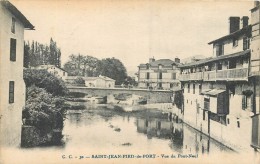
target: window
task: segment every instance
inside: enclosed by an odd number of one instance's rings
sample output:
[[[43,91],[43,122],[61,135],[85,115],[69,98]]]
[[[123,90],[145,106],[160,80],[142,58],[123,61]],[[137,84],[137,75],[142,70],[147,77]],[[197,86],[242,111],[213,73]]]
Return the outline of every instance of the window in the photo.
[[[176,73],[172,73],[172,79],[176,79]]]
[[[195,94],[195,84],[193,84],[193,94]]]
[[[162,79],[162,72],[159,72],[159,79]]]
[[[203,120],[207,119],[205,117],[205,110],[203,110]]]
[[[224,45],[222,44],[218,44],[220,45],[216,45],[216,56],[220,56],[224,54]]]
[[[14,33],[15,33],[15,22],[16,22],[15,18],[12,18],[11,32]]]
[[[234,38],[233,41],[233,47],[237,47],[238,45],[238,39]]]
[[[188,93],[190,93],[190,84],[188,84]]]
[[[227,118],[227,124],[230,124],[229,118]]]
[[[14,81],[9,81],[9,103],[14,103]]]
[[[10,61],[16,61],[16,39],[11,38],[10,41]]]
[[[176,65],[172,65],[172,69],[176,69]]]
[[[150,79],[150,73],[148,71],[146,74],[146,79]]]
[[[158,83],[159,89],[162,89],[162,83]]]
[[[170,83],[170,88],[173,88],[173,83]]]
[[[63,76],[65,76],[65,72],[63,72]]]
[[[247,37],[243,37],[243,50],[249,49],[250,45],[249,47],[250,44],[249,43],[249,38]]]
[[[202,86],[203,85],[199,84],[199,94],[201,94],[202,90]]]
[[[159,69],[162,69],[162,65],[159,65]]]
[[[243,95],[242,100],[242,109],[245,110],[253,111],[253,108],[252,103],[253,105],[252,100],[254,100],[250,97],[253,97],[248,95]]]
[[[210,119],[217,122],[222,124],[225,125],[226,125],[226,116],[220,116],[214,113],[210,113]]]

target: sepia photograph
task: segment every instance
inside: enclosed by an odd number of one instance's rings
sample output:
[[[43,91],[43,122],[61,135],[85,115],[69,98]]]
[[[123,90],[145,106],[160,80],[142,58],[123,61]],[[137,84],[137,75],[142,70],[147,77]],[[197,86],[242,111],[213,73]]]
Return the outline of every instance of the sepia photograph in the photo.
[[[0,0],[0,164],[33,164],[116,163],[138,163],[215,164],[220,163],[235,164],[260,164],[260,0],[101,0]]]

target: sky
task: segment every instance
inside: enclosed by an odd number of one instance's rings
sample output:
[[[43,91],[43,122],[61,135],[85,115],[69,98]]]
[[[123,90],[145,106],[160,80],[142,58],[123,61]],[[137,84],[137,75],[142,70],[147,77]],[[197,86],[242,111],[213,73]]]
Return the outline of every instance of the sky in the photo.
[[[157,0],[152,1],[144,0],[140,1],[134,0],[53,0],[8,0],[12,3],[20,10],[35,27],[35,30],[31,30],[25,31],[25,40],[30,41],[34,40],[44,44],[48,44],[51,37],[56,41],[62,52],[62,66],[68,59],[69,55],[74,54],[90,55],[98,58],[98,59],[114,57],[120,59],[127,69],[128,73],[131,74],[138,71],[137,66],[142,63],[147,63],[150,57],[157,59],[170,59],[174,60],[175,57],[182,59],[196,55],[212,56],[213,52],[212,45],[208,45],[209,42],[228,34],[229,20],[229,16],[250,16],[250,9],[253,8],[253,2],[248,0],[224,1],[204,0],[199,1]]]

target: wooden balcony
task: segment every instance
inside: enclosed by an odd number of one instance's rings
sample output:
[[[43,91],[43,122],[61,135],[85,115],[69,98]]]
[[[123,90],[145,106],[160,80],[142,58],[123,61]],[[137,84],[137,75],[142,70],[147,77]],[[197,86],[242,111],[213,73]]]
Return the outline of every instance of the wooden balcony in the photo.
[[[235,80],[241,81],[248,80],[248,68],[234,68],[236,69],[232,69],[213,71],[199,72],[195,73],[185,74],[181,74],[179,78],[181,82],[182,81],[193,81],[197,80],[210,81],[214,81],[218,80],[225,81],[237,81]]]
[[[203,80],[203,72],[197,72],[197,73],[183,74],[180,75],[180,81],[184,81],[195,80]]]

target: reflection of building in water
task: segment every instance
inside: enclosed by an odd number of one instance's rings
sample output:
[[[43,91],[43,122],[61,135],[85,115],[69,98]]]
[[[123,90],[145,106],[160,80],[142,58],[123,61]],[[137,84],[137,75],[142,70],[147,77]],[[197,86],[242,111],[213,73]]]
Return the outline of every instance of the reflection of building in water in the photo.
[[[168,145],[174,152],[183,153],[191,153],[202,154],[211,152],[212,153],[221,151],[225,149],[225,151],[232,152],[230,149],[224,147],[219,143],[202,133],[182,123],[178,123],[172,122],[166,120],[162,120],[154,119],[156,120],[141,119],[137,119],[137,130],[139,133],[143,133],[147,135],[148,139],[150,139],[153,137],[161,138],[166,139],[170,139],[171,141],[172,142]]]
[[[147,137],[150,138],[155,137],[168,139],[171,138],[172,124],[172,122],[171,122],[160,120],[154,119],[156,120],[139,119],[137,119],[137,130],[140,134],[141,133],[147,134]]]

